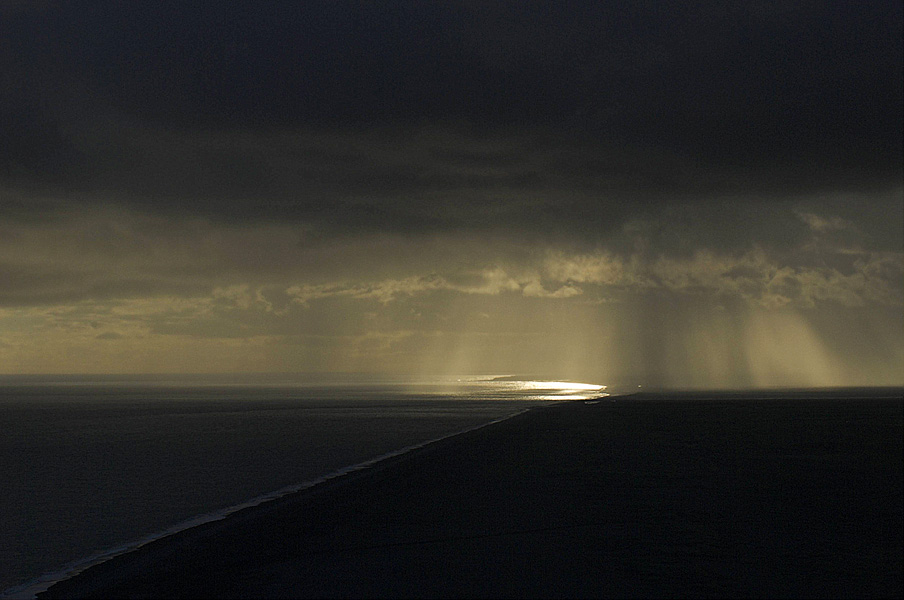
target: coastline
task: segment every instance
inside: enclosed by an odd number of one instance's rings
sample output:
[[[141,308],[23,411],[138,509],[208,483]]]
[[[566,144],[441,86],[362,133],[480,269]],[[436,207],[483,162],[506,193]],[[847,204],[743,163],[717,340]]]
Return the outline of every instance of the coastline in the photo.
[[[641,394],[588,403],[582,401],[543,406],[436,442],[316,486],[149,543],[52,586],[38,598],[139,597],[473,597],[774,596],[817,597],[902,595],[902,547],[901,400],[797,397],[763,400],[692,395]]]
[[[346,466],[318,477],[260,495],[238,504],[190,518],[168,528],[74,561],[55,571],[43,574],[23,584],[4,590],[0,590],[0,600],[32,600],[55,585],[73,578],[87,570],[123,555],[133,552],[149,544],[225,519],[235,513],[278,501],[283,498],[323,486],[332,480],[346,478],[355,473],[370,469],[381,463],[453,437],[495,424],[532,409],[527,408],[510,415],[460,430],[443,436],[400,448],[352,465]]]

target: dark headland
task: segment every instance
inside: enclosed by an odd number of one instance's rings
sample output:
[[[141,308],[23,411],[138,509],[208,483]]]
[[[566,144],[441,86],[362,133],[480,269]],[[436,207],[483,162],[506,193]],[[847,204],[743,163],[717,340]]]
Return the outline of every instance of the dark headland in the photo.
[[[163,539],[99,565],[51,588],[39,598],[578,597],[903,597],[904,451],[901,390],[845,390],[830,392],[642,394],[552,405],[437,443],[305,491]]]

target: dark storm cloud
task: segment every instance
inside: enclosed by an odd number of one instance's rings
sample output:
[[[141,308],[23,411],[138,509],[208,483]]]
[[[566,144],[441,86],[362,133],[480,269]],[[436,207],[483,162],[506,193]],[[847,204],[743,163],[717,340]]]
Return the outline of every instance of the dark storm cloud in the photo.
[[[552,339],[563,364],[605,359],[657,363],[655,343],[674,309],[673,356],[688,356],[678,343],[700,331],[698,368],[719,364],[737,319],[751,311],[751,354],[773,357],[772,346],[802,357],[819,346],[806,321],[789,321],[792,311],[804,311],[825,329],[821,310],[879,311],[869,336],[889,340],[883,378],[900,364],[900,307],[904,301],[902,169],[902,8],[900,2],[635,2],[291,2],[0,3],[0,318],[8,360],[21,356],[20,371],[81,359],[89,370],[96,338],[115,369],[123,347],[148,345],[144,365],[203,368],[180,358],[236,344],[232,360],[248,370],[241,344],[322,344],[347,357],[339,364],[320,356],[320,368],[370,368],[378,363],[354,362],[372,343],[385,344],[380,369],[416,365],[422,359],[465,369],[468,350],[517,359],[521,347],[506,337],[521,327],[540,342]],[[599,331],[614,337],[630,359],[593,354]],[[254,368],[298,368],[292,353],[272,364],[263,352]],[[861,335],[859,323],[838,324],[837,340]],[[539,345],[524,354],[544,365],[550,354]],[[477,336],[457,349],[442,334]],[[791,327],[803,342],[775,343]],[[789,359],[762,363],[763,378]],[[45,349],[60,347],[68,354],[55,363]],[[404,361],[392,352],[409,342]]]
[[[737,205],[830,192],[871,192],[901,186],[902,10],[898,2],[508,3],[168,3],[75,2],[6,10],[2,27],[4,73],[2,179],[6,189],[92,201],[133,203],[143,210],[173,209],[220,218],[300,220],[340,229],[421,231],[461,227],[538,225],[575,232],[623,222],[651,206],[743,195]]]

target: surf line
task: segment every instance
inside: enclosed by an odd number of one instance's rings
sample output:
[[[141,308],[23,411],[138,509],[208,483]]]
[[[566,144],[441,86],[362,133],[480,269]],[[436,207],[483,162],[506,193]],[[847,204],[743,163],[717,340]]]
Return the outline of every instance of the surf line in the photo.
[[[221,520],[238,511],[257,506],[313,487],[342,476],[367,469],[387,460],[447,439],[511,419],[533,409],[527,408],[509,415],[436,438],[400,448],[353,465],[347,466],[311,480],[291,485],[226,508],[202,514],[180,522],[166,529],[130,542],[122,544],[69,563],[59,570],[44,574],[23,584],[12,587],[0,593],[0,600],[36,600],[36,595],[45,591],[55,584],[72,578],[89,568],[108,561],[116,557],[133,551],[155,541],[204,524]]]

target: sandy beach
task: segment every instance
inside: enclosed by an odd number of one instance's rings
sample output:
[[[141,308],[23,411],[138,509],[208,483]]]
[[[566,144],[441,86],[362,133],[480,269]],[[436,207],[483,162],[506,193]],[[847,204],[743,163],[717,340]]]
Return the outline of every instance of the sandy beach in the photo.
[[[538,597],[902,597],[904,486],[901,399],[849,391],[820,394],[645,394],[539,407],[497,424],[456,436],[300,493],[158,541],[94,567],[41,593],[39,598]]]

